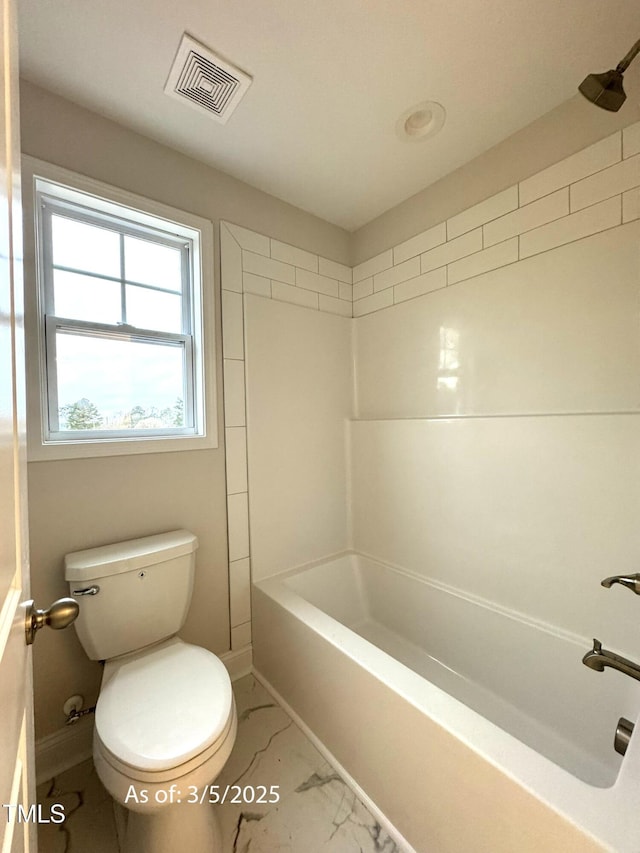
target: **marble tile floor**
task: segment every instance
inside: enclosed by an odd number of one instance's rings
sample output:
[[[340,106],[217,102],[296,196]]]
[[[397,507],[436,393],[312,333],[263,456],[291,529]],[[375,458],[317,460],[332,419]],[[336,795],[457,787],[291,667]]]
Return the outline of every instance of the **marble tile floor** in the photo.
[[[222,829],[224,853],[403,853],[324,758],[264,688],[251,675],[234,682],[239,724],[236,745],[222,773],[215,783],[222,789],[227,785],[278,787],[279,802],[271,804],[234,804],[229,802],[215,806]],[[112,801],[102,786],[89,759],[38,787],[38,800],[47,810],[52,803],[64,803],[67,819],[63,825],[43,825],[39,827],[39,853],[119,853]]]

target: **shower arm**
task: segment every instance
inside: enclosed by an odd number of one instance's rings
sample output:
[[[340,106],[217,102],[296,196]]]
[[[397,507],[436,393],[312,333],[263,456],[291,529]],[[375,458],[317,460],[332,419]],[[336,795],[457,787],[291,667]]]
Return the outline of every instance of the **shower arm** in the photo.
[[[640,51],[640,40],[638,40],[632,47],[622,60],[618,64],[615,70],[621,73],[624,73],[633,60]]]

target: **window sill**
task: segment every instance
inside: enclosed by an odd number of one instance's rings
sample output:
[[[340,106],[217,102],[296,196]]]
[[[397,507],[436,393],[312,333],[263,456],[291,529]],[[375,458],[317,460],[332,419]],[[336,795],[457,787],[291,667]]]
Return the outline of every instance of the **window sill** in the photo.
[[[178,435],[170,436],[146,437],[142,439],[113,439],[89,441],[83,440],[76,442],[67,441],[42,443],[39,436],[34,438],[28,437],[27,462],[36,462],[86,458],[108,457],[124,455],[134,455],[210,449],[218,446],[214,436],[190,436]]]

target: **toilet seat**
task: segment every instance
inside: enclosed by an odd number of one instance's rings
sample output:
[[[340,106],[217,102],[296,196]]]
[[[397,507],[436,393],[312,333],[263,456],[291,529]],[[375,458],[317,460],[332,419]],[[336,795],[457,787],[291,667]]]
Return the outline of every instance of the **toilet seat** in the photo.
[[[220,737],[211,745],[190,760],[180,765],[173,766],[162,771],[146,771],[132,766],[122,761],[107,748],[95,732],[94,736],[93,751],[94,757],[107,765],[113,773],[130,782],[165,786],[174,782],[179,782],[188,776],[195,775],[198,770],[213,760],[222,766],[226,761],[235,741],[237,726],[237,719],[234,706],[231,711],[226,727]],[[205,776],[212,772],[207,770]]]
[[[235,711],[230,679],[224,664],[213,654],[202,648],[188,644],[175,637],[148,649],[107,662],[96,710],[96,745],[105,760],[115,769],[131,778],[142,779],[148,774],[157,782],[162,777],[175,778],[202,764],[218,750],[228,736],[231,724],[235,722]]]

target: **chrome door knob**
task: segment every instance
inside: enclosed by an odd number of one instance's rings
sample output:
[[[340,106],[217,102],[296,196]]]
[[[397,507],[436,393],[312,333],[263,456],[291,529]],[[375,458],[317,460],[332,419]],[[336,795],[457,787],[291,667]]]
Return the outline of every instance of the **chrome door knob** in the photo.
[[[66,597],[56,601],[46,610],[37,609],[33,600],[24,601],[25,613],[25,629],[27,646],[33,644],[37,631],[45,625],[57,630],[65,628],[77,618],[79,611],[79,605],[74,599]]]

